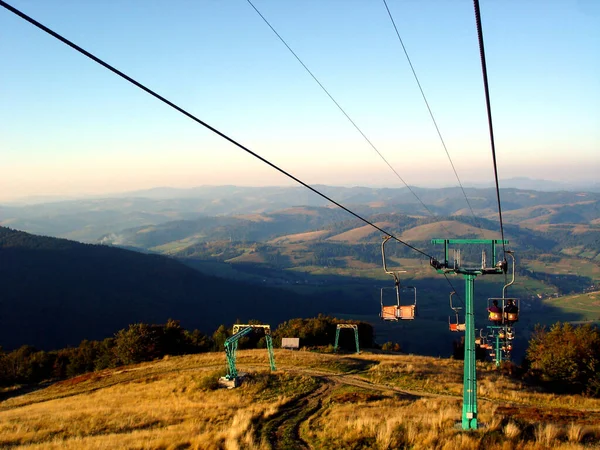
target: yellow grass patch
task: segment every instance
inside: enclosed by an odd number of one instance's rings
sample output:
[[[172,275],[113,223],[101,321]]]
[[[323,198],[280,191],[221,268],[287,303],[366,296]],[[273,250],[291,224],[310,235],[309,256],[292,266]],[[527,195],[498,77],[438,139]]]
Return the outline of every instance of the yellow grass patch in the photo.
[[[316,231],[308,232],[282,236],[275,238],[269,242],[274,244],[281,243],[297,243],[317,240],[327,235],[330,232],[326,230],[320,230]]]
[[[274,219],[271,217],[260,214],[247,214],[243,215],[235,216],[238,218],[254,222],[272,222]]]
[[[335,241],[353,242],[357,242],[373,235],[381,234],[380,232],[369,225],[359,227],[334,236],[328,238],[328,240]],[[389,222],[377,222],[374,224],[383,229],[392,227],[394,225]]]
[[[448,235],[449,231],[451,235],[460,237],[470,235],[475,235],[479,238],[490,239],[498,238],[497,233],[489,230],[481,230],[478,228],[470,225],[455,221],[439,221],[441,222],[432,223],[419,226],[410,229],[401,234],[401,239],[409,241],[423,241]]]

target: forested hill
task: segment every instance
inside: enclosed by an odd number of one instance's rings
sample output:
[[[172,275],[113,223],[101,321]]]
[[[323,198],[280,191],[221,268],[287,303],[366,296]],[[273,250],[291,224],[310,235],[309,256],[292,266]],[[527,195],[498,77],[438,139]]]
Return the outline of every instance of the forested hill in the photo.
[[[61,239],[43,237],[0,227],[0,344],[5,350],[28,343],[44,350],[78,344],[83,339],[102,339],[133,322],[163,323],[169,318],[179,319],[186,328],[212,331],[219,323],[232,323],[238,318],[242,320],[255,319],[277,322],[303,314],[317,313],[319,306],[315,298],[305,297],[285,291],[206,276],[172,259],[157,255],[147,255],[112,247],[84,244]]]

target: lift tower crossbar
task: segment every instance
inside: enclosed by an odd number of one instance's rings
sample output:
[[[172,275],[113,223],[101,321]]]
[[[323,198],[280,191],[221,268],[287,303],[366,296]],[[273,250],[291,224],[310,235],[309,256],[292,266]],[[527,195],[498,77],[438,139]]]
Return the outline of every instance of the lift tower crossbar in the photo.
[[[474,303],[474,281],[478,275],[498,275],[505,274],[507,269],[507,263],[505,259],[496,262],[497,254],[496,246],[508,244],[508,240],[464,239],[433,239],[431,244],[444,244],[444,260],[441,262],[433,258],[429,261],[431,265],[439,274],[446,274],[450,273],[461,274],[465,280],[465,341],[463,391],[462,428],[466,430],[477,429],[477,394],[476,371],[475,338]],[[486,266],[484,252],[481,267],[462,267],[460,261],[455,260],[451,267],[449,263],[449,244],[468,245],[489,245],[491,249],[492,261],[494,265],[490,267]]]

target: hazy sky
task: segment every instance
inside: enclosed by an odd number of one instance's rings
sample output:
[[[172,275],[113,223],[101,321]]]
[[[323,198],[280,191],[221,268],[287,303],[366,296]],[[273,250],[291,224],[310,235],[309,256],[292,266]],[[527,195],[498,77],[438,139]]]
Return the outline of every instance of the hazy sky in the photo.
[[[245,0],[143,1],[9,0],[13,5],[309,183],[399,187],[404,186],[333,104]],[[283,176],[9,12],[0,7],[0,201],[28,195],[84,194],[113,192],[158,186],[190,187],[206,184],[274,185],[291,184]],[[600,2],[596,0],[481,0],[481,5],[500,177],[525,176],[566,181],[596,181],[600,172]],[[406,181],[417,186],[457,184],[454,175],[381,0],[253,0],[255,4]],[[491,181],[493,176],[482,80],[472,1],[466,0],[387,0],[463,184]]]

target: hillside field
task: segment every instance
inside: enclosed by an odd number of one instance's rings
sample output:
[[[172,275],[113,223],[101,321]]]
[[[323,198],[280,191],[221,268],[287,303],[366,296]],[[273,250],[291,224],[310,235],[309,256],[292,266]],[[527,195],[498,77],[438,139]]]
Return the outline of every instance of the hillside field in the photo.
[[[479,430],[465,433],[454,426],[461,416],[462,363],[455,360],[407,355],[364,353],[357,355],[337,355],[275,350],[277,372],[269,373],[266,350],[239,351],[238,369],[249,374],[240,388],[229,390],[216,388],[217,376],[224,374],[225,356],[221,353],[166,358],[154,362],[91,373],[43,387],[23,395],[18,388],[2,392],[0,407],[0,447],[19,449],[90,449],[113,448],[146,449],[338,449],[377,449],[400,448],[429,449],[583,449],[600,443],[600,400],[578,396],[546,394],[497,372],[488,364],[478,364]]]

